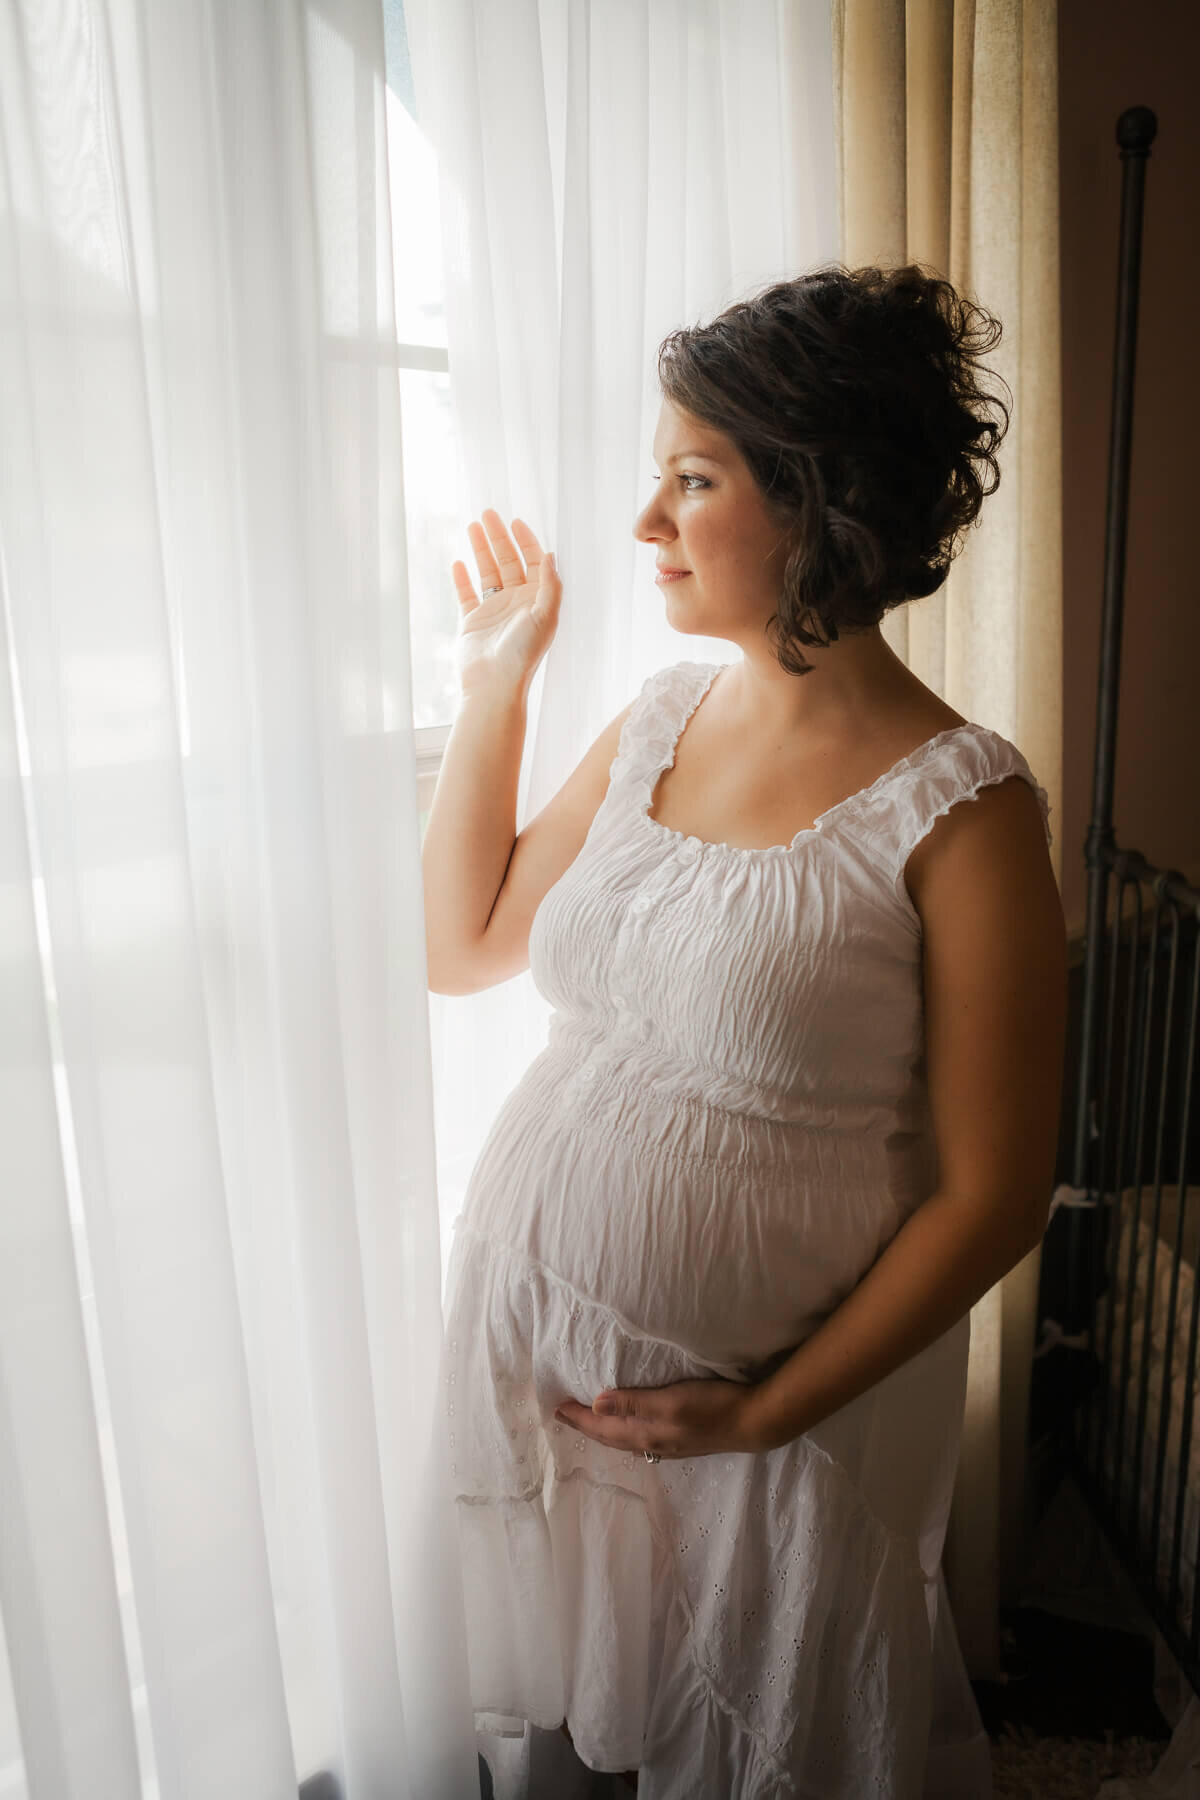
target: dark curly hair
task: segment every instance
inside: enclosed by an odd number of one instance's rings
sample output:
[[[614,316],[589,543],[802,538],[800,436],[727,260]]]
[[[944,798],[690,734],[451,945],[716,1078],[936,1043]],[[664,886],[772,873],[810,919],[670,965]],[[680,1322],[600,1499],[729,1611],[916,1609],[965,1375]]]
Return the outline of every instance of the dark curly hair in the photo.
[[[709,324],[681,328],[664,339],[658,355],[659,386],[668,401],[732,439],[791,541],[778,611],[767,625],[781,666],[794,675],[810,672],[799,645],[826,645],[846,633],[870,629],[889,609],[936,591],[1000,474],[996,452],[1010,421],[1008,402],[982,384],[987,376],[1011,399],[1006,383],[980,365],[1002,336],[999,322],[931,271],[915,264],[892,269],[826,266],[732,304]]]

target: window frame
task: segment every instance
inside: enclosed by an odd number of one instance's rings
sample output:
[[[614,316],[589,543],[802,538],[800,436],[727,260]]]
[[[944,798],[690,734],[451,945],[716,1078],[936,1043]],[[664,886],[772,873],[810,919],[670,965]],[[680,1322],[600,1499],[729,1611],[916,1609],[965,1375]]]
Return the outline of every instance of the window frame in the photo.
[[[418,813],[424,819],[431,806],[442,759],[451,728],[450,724],[433,727],[413,727],[416,759]],[[448,351],[443,347],[398,343],[391,348],[391,359],[398,373],[404,369],[422,372],[449,373]],[[406,527],[408,502],[406,490],[405,503]]]

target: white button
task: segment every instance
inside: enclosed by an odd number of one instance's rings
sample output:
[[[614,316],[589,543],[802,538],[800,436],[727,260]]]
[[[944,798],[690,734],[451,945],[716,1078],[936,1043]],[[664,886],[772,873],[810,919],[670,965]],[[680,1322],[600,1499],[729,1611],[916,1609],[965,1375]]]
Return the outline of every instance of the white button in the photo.
[[[625,1009],[629,1006],[626,997],[622,994],[617,993],[612,995],[613,1004],[620,1009]]]
[[[652,902],[649,896],[643,894],[637,896],[632,903],[631,910],[634,914],[641,915],[648,911],[652,904]]]
[[[596,1068],[590,1064],[580,1070],[579,1074],[579,1078],[584,1081],[589,1081],[595,1079],[597,1072]]]
[[[697,839],[689,837],[683,839],[677,846],[677,855],[682,861],[693,862],[699,857],[701,848],[700,843]]]

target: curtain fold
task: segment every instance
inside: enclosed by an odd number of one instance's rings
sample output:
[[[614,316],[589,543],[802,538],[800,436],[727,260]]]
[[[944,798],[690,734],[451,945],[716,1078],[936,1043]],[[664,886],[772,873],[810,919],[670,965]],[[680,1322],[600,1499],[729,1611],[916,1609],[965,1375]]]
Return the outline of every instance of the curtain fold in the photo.
[[[798,8],[779,0],[630,0],[612,5],[511,0],[502,13],[480,0],[409,0],[406,10],[418,112],[439,154],[451,386],[469,517],[488,505],[525,518],[558,555],[565,590],[557,635],[532,685],[516,816],[520,830],[552,796],[605,723],[626,705],[648,672],[683,658],[730,660],[727,642],[679,637],[665,625],[650,550],[635,543],[631,528],[650,491],[657,407],[655,350],[671,328],[713,313],[750,290],[836,256],[831,20],[826,7]],[[527,973],[473,997],[431,997],[444,1261],[470,1169],[500,1103],[545,1041],[548,1009]]]
[[[713,313],[750,290],[837,255],[830,20],[826,6],[798,8],[783,0],[509,0],[502,11],[481,0],[406,0],[417,111],[439,154],[450,380],[468,518],[493,505],[507,521],[519,514],[557,554],[565,591],[556,637],[532,684],[517,803],[518,831],[550,800],[594,738],[653,671],[683,658],[731,660],[727,642],[678,636],[666,627],[650,549],[635,544],[631,528],[650,491],[657,415],[656,348],[671,328]],[[430,996],[444,1272],[469,1173],[500,1104],[545,1042],[549,1009],[527,973],[472,997]],[[486,1740],[498,1793],[524,1791],[535,1751],[530,1735]],[[447,573],[446,610],[455,612]]]
[[[379,0],[208,7],[167,0],[30,0],[0,10],[0,671],[0,1625],[0,1773],[6,1794],[52,1800],[153,1792],[168,1800],[236,1793],[294,1798],[301,1780],[328,1770],[346,1800],[467,1794],[477,1780],[457,1557],[429,1351],[441,1341],[439,1250],[408,638],[403,486]]]
[[[849,263],[921,261],[1000,316],[1005,339],[990,361],[1013,390],[1012,424],[1001,454],[1002,480],[941,591],[886,618],[883,633],[916,674],[963,714],[999,730],[1021,748],[1051,797],[1052,822],[1060,816],[1062,780],[1061,426],[1059,332],[1056,6],[1053,0],[834,0],[833,24],[842,254]],[[999,1604],[1014,1598],[1026,1539],[1028,1402],[1040,1253],[1035,1251],[973,1308],[971,1361],[963,1446],[946,1550],[948,1584],[967,1666],[976,1677],[1000,1673]],[[1051,856],[1061,882],[1061,832],[1057,830]]]

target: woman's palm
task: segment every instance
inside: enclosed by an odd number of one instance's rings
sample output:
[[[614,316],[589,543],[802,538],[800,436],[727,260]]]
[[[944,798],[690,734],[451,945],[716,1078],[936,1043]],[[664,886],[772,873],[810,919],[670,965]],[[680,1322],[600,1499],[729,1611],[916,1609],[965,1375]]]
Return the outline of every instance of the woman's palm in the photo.
[[[477,598],[466,564],[456,561],[451,568],[461,608],[456,654],[462,692],[497,687],[526,690],[556,630],[562,584],[551,559],[544,555],[537,537],[519,518],[512,521],[520,553],[495,510],[484,509],[482,526],[474,520],[468,528],[479,568],[481,588],[499,590]]]

